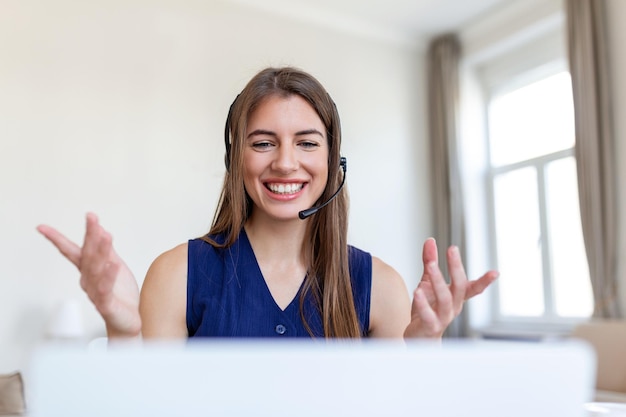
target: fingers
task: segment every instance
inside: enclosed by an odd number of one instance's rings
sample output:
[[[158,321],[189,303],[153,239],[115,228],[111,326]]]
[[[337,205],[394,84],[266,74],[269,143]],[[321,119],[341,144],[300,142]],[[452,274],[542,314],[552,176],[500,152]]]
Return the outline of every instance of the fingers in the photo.
[[[455,314],[459,314],[465,301],[481,293],[492,283],[498,278],[499,274],[497,271],[489,271],[477,280],[469,281],[467,277],[459,251],[457,246],[451,246],[448,250],[447,254],[448,262],[448,269],[450,277],[450,290],[452,294]]]
[[[430,282],[431,278],[429,271],[428,265],[432,263],[438,266],[438,254],[437,249],[436,242],[434,238],[429,238],[424,242],[422,254],[422,257],[424,272],[420,282],[422,286]],[[431,297],[435,295],[431,291],[426,293],[430,302],[435,302]]]
[[[450,291],[451,291],[453,307],[456,314],[460,313],[463,303],[466,299],[466,292],[468,285],[468,280],[461,258],[459,250],[457,246],[449,246],[447,253],[448,272],[450,277]]]
[[[481,293],[499,277],[499,272],[494,270],[486,272],[483,276],[476,280],[470,281],[465,295],[465,299],[469,299]]]
[[[458,247],[452,245],[446,252],[448,270],[450,278],[450,284],[447,283],[438,265],[437,245],[434,239],[430,238],[425,241],[423,248],[422,257],[424,265],[424,274],[414,293],[411,324],[407,328],[405,335],[416,336],[440,337],[451,322],[461,311],[466,300],[483,292],[498,276],[498,272],[494,271],[487,272],[479,279],[472,281],[468,281]]]
[[[433,294],[436,301],[435,306],[436,311],[442,321],[448,320],[452,320],[453,317],[450,317],[453,311],[453,298],[449,287],[437,263],[431,262],[426,267],[427,274],[430,278],[430,282],[432,286]]]
[[[108,301],[111,297],[118,273],[120,270],[120,263],[103,263],[101,271],[96,275],[88,277],[84,274],[81,278],[81,286],[89,296],[104,317],[108,312],[109,305]]]
[[[434,238],[428,238],[424,243],[423,247],[422,256],[423,263],[426,268],[427,263],[433,262],[438,265],[438,255],[436,242]]]
[[[111,304],[111,298],[118,273],[120,270],[121,266],[114,253],[111,234],[106,231],[99,223],[97,216],[92,213],[88,213],[86,219],[86,228],[82,251],[80,267],[81,274],[80,285],[105,319],[110,312]]]
[[[77,267],[79,267],[81,260],[81,248],[55,229],[46,225],[38,225],[37,230],[53,244],[65,257]]]
[[[86,219],[86,228],[82,251],[81,265],[80,269],[83,274],[89,276],[96,275],[100,275],[112,260],[113,251],[112,248],[112,238],[110,234],[101,227],[95,214],[89,212]]]
[[[430,238],[425,241],[422,255],[424,263],[424,274],[418,288],[424,296],[433,312],[437,316],[439,321],[445,323],[454,319],[454,306],[452,294],[438,265],[437,245],[434,239]],[[428,294],[425,293],[429,288],[430,290]]]
[[[115,254],[112,247],[112,236],[100,226],[97,216],[92,213],[88,213],[86,220],[87,225],[82,248],[55,229],[47,225],[41,225],[37,226],[37,230],[45,237],[71,262],[80,270],[82,275],[98,275],[102,273],[107,264],[115,263]]]
[[[437,336],[442,333],[440,320],[436,313],[432,308],[424,292],[419,288],[414,292],[413,305],[413,309],[421,321],[420,326],[421,328],[419,332],[416,336]]]

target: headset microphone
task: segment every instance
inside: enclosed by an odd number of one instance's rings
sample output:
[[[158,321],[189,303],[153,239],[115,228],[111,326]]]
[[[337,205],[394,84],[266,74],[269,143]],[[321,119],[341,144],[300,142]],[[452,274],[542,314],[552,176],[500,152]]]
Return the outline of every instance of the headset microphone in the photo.
[[[324,207],[328,205],[339,193],[343,187],[346,179],[347,161],[345,157],[340,157],[340,166],[343,172],[343,176],[342,181],[339,187],[331,197],[325,202],[319,206],[315,206],[305,210],[299,212],[299,218],[303,220],[314,214]]]

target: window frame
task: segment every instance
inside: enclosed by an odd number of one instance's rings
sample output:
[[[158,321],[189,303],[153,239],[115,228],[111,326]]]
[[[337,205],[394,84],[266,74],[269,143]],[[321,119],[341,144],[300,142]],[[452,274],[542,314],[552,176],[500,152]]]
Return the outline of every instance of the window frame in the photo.
[[[475,121],[470,128],[481,132],[467,133],[468,126],[461,121],[461,149],[469,152],[468,158],[476,157],[477,153],[472,147],[482,148],[482,154],[479,162],[468,162],[461,154],[466,207],[471,208],[467,216],[483,226],[473,226],[474,230],[467,229],[468,258],[465,265],[472,276],[482,272],[481,264],[497,270],[497,240],[495,226],[494,175],[519,167],[542,165],[542,169],[537,169],[541,220],[541,228],[547,233],[544,171],[547,163],[557,159],[574,157],[574,147],[533,158],[513,164],[492,168],[489,152],[488,109],[491,98],[569,69],[566,54],[566,45],[563,22],[554,18],[549,30],[544,25],[534,36],[505,48],[497,47],[490,52],[464,58],[461,69],[462,94],[475,94],[471,101],[462,99],[461,110],[472,106],[473,116],[482,119],[477,128]],[[575,325],[589,318],[564,317],[556,315],[556,304],[553,294],[553,281],[549,264],[544,261],[542,266],[543,270],[544,302],[546,309],[541,317],[515,317],[502,315],[499,308],[498,280],[487,291],[483,300],[471,300],[469,304],[469,323],[472,334],[485,337],[540,338],[569,333]],[[548,237],[542,233],[542,257],[550,260],[549,245],[544,242]],[[478,198],[472,194],[483,195]],[[481,218],[477,216],[482,211]]]
[[[551,253],[552,241],[548,225],[548,219],[546,181],[546,173],[547,167],[550,163],[574,157],[574,147],[565,149],[514,163],[495,167],[490,165],[487,174],[486,186],[489,190],[489,199],[488,208],[490,215],[489,239],[493,253],[494,264],[498,267],[498,238],[496,233],[495,216],[495,200],[494,185],[496,176],[524,168],[533,167],[536,173],[539,213],[542,268],[543,302],[545,310],[543,316],[533,317],[521,317],[502,315],[500,307],[499,291],[495,291],[493,295],[494,307],[494,323],[516,322],[541,323],[574,323],[587,318],[583,317],[561,317],[556,312],[556,301],[554,297],[554,279],[552,271],[552,258]]]

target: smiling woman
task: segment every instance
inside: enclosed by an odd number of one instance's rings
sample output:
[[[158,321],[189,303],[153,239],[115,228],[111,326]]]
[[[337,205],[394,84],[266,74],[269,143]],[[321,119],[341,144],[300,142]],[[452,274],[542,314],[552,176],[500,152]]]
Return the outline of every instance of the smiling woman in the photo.
[[[451,246],[446,255],[451,284],[446,283],[438,265],[437,250],[434,239],[428,239],[423,246],[424,273],[411,302],[403,280],[395,270],[381,260],[347,243],[348,196],[342,186],[345,180],[345,161],[341,156],[341,130],[336,106],[322,85],[311,75],[295,68],[267,68],[254,76],[231,106],[225,127],[226,155],[226,173],[220,199],[211,229],[207,235],[191,240],[160,255],[149,269],[140,294],[133,274],[112,248],[110,234],[101,227],[93,214],[87,215],[87,229],[83,246],[78,246],[47,225],[39,228],[81,272],[81,285],[105,320],[109,337],[185,338],[190,337],[315,337],[338,338],[381,337],[440,337],[467,300],[483,291],[498,275],[492,270],[477,280],[468,282],[457,248]],[[300,212],[321,202],[321,209],[303,219]]]
[[[284,98],[274,96],[265,99],[261,105],[251,113],[248,124],[244,154],[244,182],[246,190],[255,207],[249,220],[253,224],[257,216],[262,215],[285,219],[295,219],[299,221],[298,212],[313,206],[320,197],[326,185],[328,177],[328,145],[324,125],[311,105],[298,95]]]

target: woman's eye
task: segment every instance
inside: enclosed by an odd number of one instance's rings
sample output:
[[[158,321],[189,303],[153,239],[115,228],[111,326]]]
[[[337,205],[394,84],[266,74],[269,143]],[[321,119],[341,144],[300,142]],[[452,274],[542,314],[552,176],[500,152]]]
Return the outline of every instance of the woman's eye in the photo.
[[[270,142],[255,142],[257,143],[253,143],[252,146],[254,149],[261,150],[266,150],[273,146],[272,145]]]
[[[312,149],[317,147],[320,145],[316,142],[310,141],[302,141],[301,143],[300,141],[300,146],[301,146],[306,149]]]

